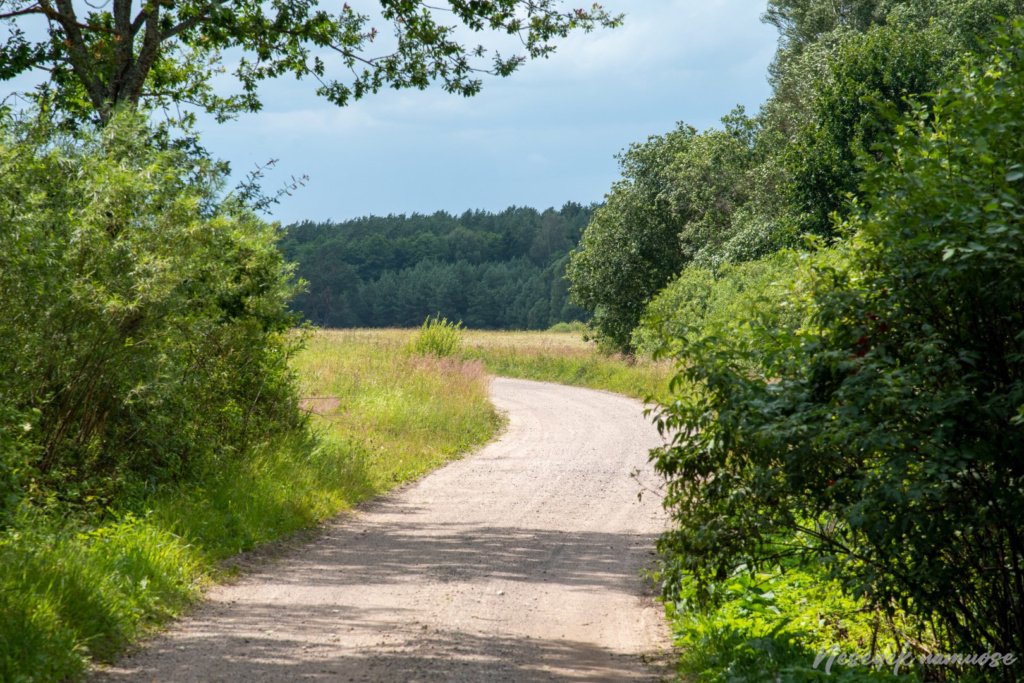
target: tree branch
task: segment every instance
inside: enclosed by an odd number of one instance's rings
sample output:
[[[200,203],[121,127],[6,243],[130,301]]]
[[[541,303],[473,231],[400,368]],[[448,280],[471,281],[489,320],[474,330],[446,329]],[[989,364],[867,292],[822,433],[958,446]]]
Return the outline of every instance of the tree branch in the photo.
[[[159,24],[160,5],[155,0],[150,0],[143,11],[146,16],[143,42],[137,57],[124,78],[122,87],[116,94],[117,101],[138,102],[146,79],[159,53],[159,48],[163,38],[160,33]]]
[[[163,35],[164,40],[175,36],[194,27],[200,23],[208,19],[212,10],[216,7],[224,4],[227,0],[216,0],[208,4],[204,9],[194,16],[180,22],[168,30]]]
[[[5,13],[0,13],[0,20],[7,19],[32,14],[46,14],[45,10],[38,4],[31,5],[25,8]]]
[[[102,119],[109,117],[109,106],[104,88],[94,75],[91,61],[87,52],[84,38],[81,31],[82,25],[78,22],[73,5],[71,0],[56,0],[58,12],[49,6],[49,0],[41,0],[40,5],[46,12],[47,16],[61,25],[66,37],[70,61],[73,69],[85,88],[94,107]]]

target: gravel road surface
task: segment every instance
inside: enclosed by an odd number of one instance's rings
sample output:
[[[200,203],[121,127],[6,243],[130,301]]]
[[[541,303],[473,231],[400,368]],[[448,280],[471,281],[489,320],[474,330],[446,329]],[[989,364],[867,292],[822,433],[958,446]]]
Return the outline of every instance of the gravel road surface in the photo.
[[[313,540],[258,566],[239,581],[211,589],[203,606],[119,664],[95,675],[96,681],[398,681],[599,681],[658,680],[668,639],[662,613],[640,572],[651,564],[653,543],[666,522],[657,496],[649,491],[637,500],[642,487],[657,488],[645,454],[661,441],[637,402],[611,393],[498,377],[491,385],[493,403],[508,415],[509,427],[499,440],[395,493],[379,499],[329,523]]]

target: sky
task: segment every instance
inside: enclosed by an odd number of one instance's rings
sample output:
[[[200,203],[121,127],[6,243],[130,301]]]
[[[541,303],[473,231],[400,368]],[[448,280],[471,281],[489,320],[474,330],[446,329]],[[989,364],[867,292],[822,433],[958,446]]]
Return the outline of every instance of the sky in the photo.
[[[264,191],[272,195],[292,177],[309,176],[306,184],[271,208],[270,218],[285,224],[305,220],[343,220],[368,215],[501,210],[510,206],[559,207],[569,201],[586,204],[600,201],[620,174],[615,156],[631,144],[673,129],[680,120],[701,129],[713,126],[738,103],[754,113],[768,96],[767,69],[776,47],[776,29],[759,21],[767,0],[603,0],[607,11],[626,14],[623,27],[571,35],[550,58],[528,62],[509,78],[485,78],[482,93],[468,99],[435,89],[380,92],[342,109],[314,95],[315,82],[283,78],[262,84],[263,110],[220,125],[207,116],[199,119],[202,143],[215,156],[231,163],[234,183],[273,158],[277,162],[263,180]],[[7,84],[11,90],[30,90],[36,77],[23,77]],[[563,0],[566,7],[587,6],[590,0]]]
[[[776,31],[760,21],[765,0],[604,0],[606,10],[627,14],[622,28],[571,36],[550,59],[529,62],[509,79],[489,78],[478,96],[464,99],[438,89],[383,92],[341,109],[315,96],[313,82],[280,79],[262,86],[263,110],[224,124],[202,121],[204,145],[215,155],[229,161],[236,177],[273,158],[278,162],[262,183],[268,193],[282,187],[290,176],[309,175],[308,183],[272,209],[271,218],[286,224],[302,220],[343,220],[362,216],[476,209],[499,211],[510,206],[559,207],[566,202],[599,202],[620,174],[615,156],[630,144],[670,130],[681,120],[702,129],[714,125],[738,103],[755,112],[768,95],[767,68],[776,46]],[[580,0],[567,0],[567,5],[584,5]]]

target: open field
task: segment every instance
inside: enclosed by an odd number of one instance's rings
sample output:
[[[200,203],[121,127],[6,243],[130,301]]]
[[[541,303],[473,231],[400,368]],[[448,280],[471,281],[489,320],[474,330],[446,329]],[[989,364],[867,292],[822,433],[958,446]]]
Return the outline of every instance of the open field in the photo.
[[[661,398],[667,394],[668,381],[673,371],[672,362],[657,362],[644,358],[630,358],[617,354],[601,354],[593,342],[587,341],[578,332],[465,330],[462,335],[463,345],[457,356],[465,360],[481,361],[488,374],[553,382],[617,392],[644,400],[650,397]],[[316,339],[374,345],[396,355],[404,349],[417,331],[406,329],[352,329],[319,331]]]

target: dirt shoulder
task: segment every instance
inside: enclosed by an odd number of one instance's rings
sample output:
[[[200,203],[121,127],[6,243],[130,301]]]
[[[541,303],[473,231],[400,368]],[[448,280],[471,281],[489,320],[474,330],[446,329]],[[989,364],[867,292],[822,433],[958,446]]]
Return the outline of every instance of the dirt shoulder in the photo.
[[[317,538],[231,584],[211,590],[206,604],[134,655],[94,677],[98,681],[416,681],[653,680],[662,673],[648,663],[667,650],[667,631],[661,611],[639,573],[651,563],[654,540],[666,523],[658,498],[649,493],[637,499],[642,485],[654,487],[646,452],[661,441],[637,402],[610,393],[500,377],[490,386],[495,405],[508,414],[509,426],[501,438],[480,451],[328,525]]]

